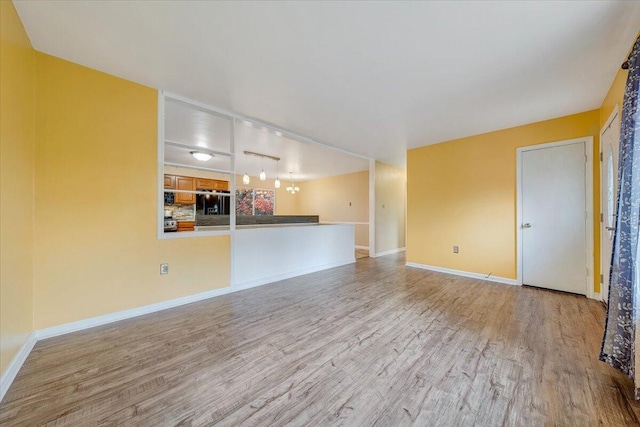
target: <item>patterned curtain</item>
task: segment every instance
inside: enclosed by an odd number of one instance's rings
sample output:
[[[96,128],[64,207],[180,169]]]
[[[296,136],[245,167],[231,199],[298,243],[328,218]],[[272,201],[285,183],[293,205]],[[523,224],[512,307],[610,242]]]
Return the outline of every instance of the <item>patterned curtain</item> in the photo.
[[[640,110],[638,110],[638,91],[640,87],[640,38],[637,38],[629,59],[629,72],[626,84],[622,112],[622,121],[619,153],[617,215],[615,227],[611,265],[609,298],[607,317],[600,359],[623,372],[635,380],[635,398],[640,400],[640,376],[635,376],[640,370],[640,358],[636,356],[636,343],[640,344],[640,328],[638,323],[640,311],[640,272],[638,246],[640,218]]]

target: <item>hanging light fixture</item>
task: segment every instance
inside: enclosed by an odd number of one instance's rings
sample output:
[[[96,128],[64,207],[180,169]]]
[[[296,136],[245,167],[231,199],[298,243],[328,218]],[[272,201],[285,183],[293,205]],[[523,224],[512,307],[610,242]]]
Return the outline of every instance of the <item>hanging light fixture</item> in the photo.
[[[262,169],[260,174],[259,177],[261,181],[265,181],[266,179],[266,174],[264,170],[264,156],[262,156]]]
[[[197,151],[191,151],[190,154],[196,159],[200,161],[207,161],[211,159],[214,155],[210,153],[203,152]]]
[[[248,185],[250,182],[250,178],[246,171],[247,169],[247,155],[245,151],[245,173],[243,177],[242,181],[244,185]]]
[[[264,170],[264,157],[271,159],[279,163],[280,158],[275,156],[249,151],[244,151],[245,157],[245,164],[247,160],[246,156],[256,156],[261,158],[262,165],[262,169],[259,175],[260,181],[266,181],[266,174]],[[274,185],[279,188],[281,184],[279,178],[277,170],[276,179]],[[243,182],[245,185],[249,184],[249,177],[247,173],[243,177]]]
[[[293,181],[292,174],[292,172],[290,172],[290,179],[291,185],[285,189],[287,190],[286,191],[291,193],[292,194],[296,194],[299,190],[300,192],[300,188],[295,185]]]
[[[279,179],[279,169],[278,164],[279,166],[279,160],[277,160],[276,163],[277,170],[276,174],[276,178],[274,182],[274,184],[275,188],[279,188],[281,187],[281,183]]]

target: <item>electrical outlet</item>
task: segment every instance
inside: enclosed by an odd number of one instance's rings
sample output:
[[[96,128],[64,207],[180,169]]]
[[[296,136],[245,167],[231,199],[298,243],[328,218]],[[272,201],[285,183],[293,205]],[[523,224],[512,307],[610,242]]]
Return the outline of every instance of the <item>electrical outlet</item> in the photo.
[[[169,273],[169,264],[167,263],[162,263],[160,266],[160,273],[161,275],[165,275]]]
[[[453,253],[457,253],[455,254],[459,253],[459,248],[456,244],[454,247],[453,245]]]

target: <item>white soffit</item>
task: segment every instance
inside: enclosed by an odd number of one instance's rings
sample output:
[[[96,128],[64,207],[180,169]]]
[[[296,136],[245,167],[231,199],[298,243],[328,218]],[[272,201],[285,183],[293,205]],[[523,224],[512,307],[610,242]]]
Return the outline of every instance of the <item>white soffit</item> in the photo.
[[[640,27],[640,2],[611,1],[473,2],[206,2],[174,1],[29,1],[14,2],[35,49],[108,73],[271,123],[319,141],[396,165],[404,165],[405,149],[598,108]]]

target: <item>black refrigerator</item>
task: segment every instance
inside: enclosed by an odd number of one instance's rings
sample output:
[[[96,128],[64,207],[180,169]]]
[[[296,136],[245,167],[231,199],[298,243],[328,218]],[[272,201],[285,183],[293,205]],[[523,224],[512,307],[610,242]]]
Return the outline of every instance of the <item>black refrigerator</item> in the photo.
[[[226,195],[219,195],[207,190],[198,190],[210,192],[213,194],[196,194],[196,213],[202,215],[230,215],[230,196]],[[230,194],[230,191],[225,191],[217,190],[216,193]]]

